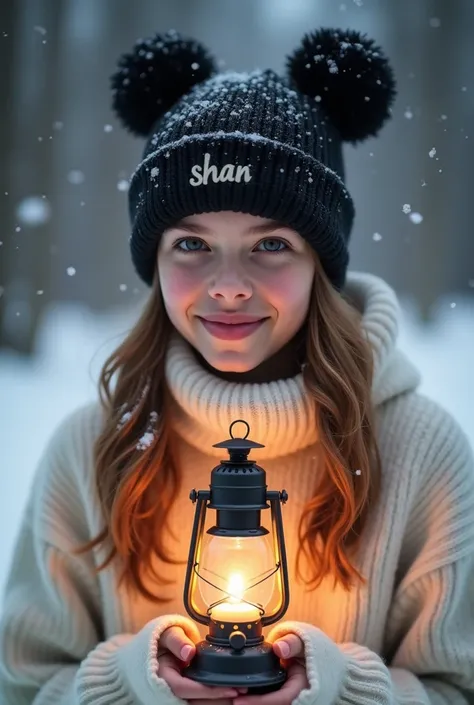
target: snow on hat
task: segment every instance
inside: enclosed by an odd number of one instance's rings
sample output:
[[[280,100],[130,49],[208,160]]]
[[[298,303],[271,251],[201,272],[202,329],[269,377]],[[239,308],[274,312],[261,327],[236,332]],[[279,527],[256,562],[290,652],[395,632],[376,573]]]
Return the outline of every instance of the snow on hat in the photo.
[[[374,41],[354,31],[324,28],[305,35],[298,49],[287,58],[285,76],[268,69],[246,73],[218,72],[214,59],[203,45],[193,39],[185,39],[174,30],[136,43],[131,53],[120,56],[117,72],[111,77],[114,110],[125,127],[132,133],[147,138],[143,158],[130,180],[129,208],[132,225],[130,240],[132,260],[139,276],[149,286],[153,281],[159,240],[164,230],[184,217],[200,213],[227,210],[243,212],[275,220],[294,229],[314,248],[330,281],[337,290],[343,289],[349,257],[348,244],[354,218],[354,204],[344,184],[343,142],[357,143],[377,134],[391,114],[390,108],[396,93],[395,80],[389,62]]]

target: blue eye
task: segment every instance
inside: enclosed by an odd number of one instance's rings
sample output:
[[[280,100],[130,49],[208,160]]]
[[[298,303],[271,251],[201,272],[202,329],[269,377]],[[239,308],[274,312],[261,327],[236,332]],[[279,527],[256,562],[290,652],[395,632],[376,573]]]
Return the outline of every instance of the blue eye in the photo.
[[[174,244],[172,249],[176,251],[181,253],[188,254],[199,252],[204,252],[200,249],[183,249],[179,247],[183,242],[190,243],[206,244],[198,238],[183,238]],[[277,245],[284,245],[284,249],[280,249],[260,250],[261,251],[273,254],[278,254],[286,251],[290,249],[286,242],[284,240],[277,238],[268,238],[264,240],[257,244],[272,243],[277,243]]]

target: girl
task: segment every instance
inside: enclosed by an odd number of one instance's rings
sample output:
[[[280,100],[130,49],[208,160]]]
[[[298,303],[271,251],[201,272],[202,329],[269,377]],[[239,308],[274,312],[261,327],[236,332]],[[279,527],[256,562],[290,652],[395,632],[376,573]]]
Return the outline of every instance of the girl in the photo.
[[[53,436],[37,471],[10,569],[1,624],[0,694],[3,705],[155,704],[319,705],[385,703],[474,703],[474,463],[469,444],[457,423],[439,406],[418,393],[419,373],[397,348],[398,304],[393,290],[377,276],[346,271],[354,207],[344,183],[342,144],[375,135],[388,117],[396,89],[392,71],[380,48],[358,33],[323,29],[308,35],[288,59],[286,76],[267,71],[218,73],[211,55],[199,44],[171,33],[138,43],[131,54],[123,56],[113,78],[114,108],[128,129],[147,138],[145,154],[130,182],[131,252],[135,270],[152,291],[139,322],[105,365],[100,380],[101,400],[69,415]],[[230,422],[243,417],[250,425],[250,438],[265,445],[251,456],[266,469],[271,487],[285,487],[291,497],[284,514],[291,573],[291,603],[287,618],[267,636],[290,674],[282,690],[261,695],[201,685],[181,675],[201,634],[183,615],[182,590],[192,519],[188,490],[204,486],[223,453],[212,445],[228,438]]]

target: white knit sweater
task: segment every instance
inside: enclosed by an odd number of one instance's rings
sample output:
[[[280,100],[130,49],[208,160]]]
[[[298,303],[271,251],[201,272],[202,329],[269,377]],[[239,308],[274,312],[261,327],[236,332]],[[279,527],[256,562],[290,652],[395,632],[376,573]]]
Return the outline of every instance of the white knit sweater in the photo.
[[[320,469],[315,461],[314,411],[305,394],[302,376],[263,384],[242,384],[225,382],[201,368],[187,343],[176,335],[168,351],[166,372],[176,403],[172,418],[182,439],[180,463],[184,482],[170,518],[177,535],[169,541],[176,557],[186,561],[193,510],[188,498],[190,488],[207,488],[212,467],[218,463],[223,453],[211,445],[228,438],[230,421],[244,417],[251,427],[250,437],[266,446],[251,455],[266,468],[269,489],[285,489],[290,493],[284,516],[291,580],[291,604],[285,623],[277,626],[274,635],[290,630],[303,638],[310,686],[294,702],[298,705],[383,704],[452,705],[474,703],[474,460],[466,437],[448,413],[416,391],[420,375],[396,346],[399,309],[394,292],[381,278],[351,272],[346,289],[360,309],[375,352],[376,368],[373,397],[378,409],[378,438],[383,464],[382,493],[365,530],[359,565],[368,582],[347,593],[328,580],[311,593],[295,579],[298,516]],[[69,550],[97,533],[103,525],[95,491],[91,447],[101,425],[101,412],[95,403],[71,414],[55,432],[39,464],[19,534],[7,585],[0,625],[0,705],[177,705],[181,702],[157,675],[157,647],[160,635],[170,624],[182,624],[195,640],[199,630],[183,615],[182,592],[184,566],[156,565],[175,583],[161,590],[170,601],[161,608],[116,585],[116,568],[94,575],[92,567],[105,557],[104,551],[73,558]]]

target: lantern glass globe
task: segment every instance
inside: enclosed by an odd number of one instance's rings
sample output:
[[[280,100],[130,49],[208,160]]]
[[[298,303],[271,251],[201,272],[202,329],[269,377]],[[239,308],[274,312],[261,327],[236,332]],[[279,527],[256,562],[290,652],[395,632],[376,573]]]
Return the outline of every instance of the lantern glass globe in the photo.
[[[202,599],[208,607],[223,598],[232,603],[236,603],[244,600],[265,608],[271,600],[275,587],[275,575],[268,577],[275,568],[275,562],[272,545],[268,535],[251,537],[237,537],[219,536],[207,534],[204,540],[199,563],[199,574],[204,578],[198,581]],[[228,598],[225,593],[231,593]]]

